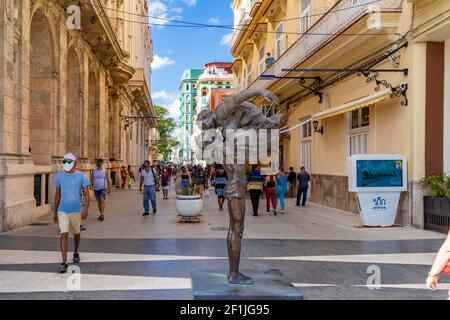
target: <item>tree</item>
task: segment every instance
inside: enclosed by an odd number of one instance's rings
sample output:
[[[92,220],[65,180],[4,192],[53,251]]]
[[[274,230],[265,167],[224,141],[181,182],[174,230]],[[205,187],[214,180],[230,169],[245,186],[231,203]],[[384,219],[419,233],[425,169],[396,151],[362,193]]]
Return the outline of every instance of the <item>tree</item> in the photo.
[[[173,136],[174,130],[176,129],[177,125],[174,119],[169,117],[169,111],[165,108],[155,104],[154,108],[156,115],[159,119],[158,120],[158,129],[160,136],[160,140],[158,146],[158,152],[163,155],[165,161],[169,160],[170,154],[172,151],[179,143]]]

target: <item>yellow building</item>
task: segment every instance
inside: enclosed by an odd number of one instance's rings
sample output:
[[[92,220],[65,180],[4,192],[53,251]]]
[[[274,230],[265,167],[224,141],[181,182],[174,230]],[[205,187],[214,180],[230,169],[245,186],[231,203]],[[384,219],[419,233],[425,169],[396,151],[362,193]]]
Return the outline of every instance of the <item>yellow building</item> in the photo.
[[[281,143],[283,166],[298,169],[303,166],[312,173],[311,200],[320,204],[349,211],[358,212],[355,195],[348,192],[348,158],[355,154],[402,154],[408,157],[408,191],[402,195],[397,220],[400,224],[424,227],[423,188],[419,182],[424,176],[450,170],[450,52],[450,26],[449,17],[450,1],[412,0],[407,1],[395,0],[372,1],[366,0],[235,0],[232,5],[235,16],[235,31],[232,41],[233,67],[236,86],[239,90],[250,88],[268,89],[277,95],[282,105],[278,110],[262,105],[268,114],[280,111],[287,117]],[[275,59],[273,64],[266,65],[267,52]]]

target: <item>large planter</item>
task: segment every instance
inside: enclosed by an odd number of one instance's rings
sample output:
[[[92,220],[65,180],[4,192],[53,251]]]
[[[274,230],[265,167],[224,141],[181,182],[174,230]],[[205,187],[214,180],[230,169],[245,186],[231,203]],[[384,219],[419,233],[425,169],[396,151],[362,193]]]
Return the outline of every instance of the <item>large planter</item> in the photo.
[[[425,224],[425,228],[431,230],[447,233],[450,227],[450,199],[442,198],[424,197],[424,212],[425,216],[424,218]]]
[[[178,195],[176,199],[176,207],[177,211],[181,217],[196,217],[200,216],[203,209],[203,201],[200,195],[187,196],[179,195]]]

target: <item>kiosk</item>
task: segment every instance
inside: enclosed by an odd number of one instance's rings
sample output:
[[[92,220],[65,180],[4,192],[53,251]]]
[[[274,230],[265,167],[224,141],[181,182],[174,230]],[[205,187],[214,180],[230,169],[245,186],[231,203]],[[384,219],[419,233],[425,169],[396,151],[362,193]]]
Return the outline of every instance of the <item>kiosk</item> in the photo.
[[[407,191],[407,160],[405,156],[392,154],[376,154],[374,155],[367,154],[351,156],[349,162],[349,191],[357,193],[357,201],[363,224],[363,226],[370,227],[390,227],[394,225],[400,196],[401,192]]]

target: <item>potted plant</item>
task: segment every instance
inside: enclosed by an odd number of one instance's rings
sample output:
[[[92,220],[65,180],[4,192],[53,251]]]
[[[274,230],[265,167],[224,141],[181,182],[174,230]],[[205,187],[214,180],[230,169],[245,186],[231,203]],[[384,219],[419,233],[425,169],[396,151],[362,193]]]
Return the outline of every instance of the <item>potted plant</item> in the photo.
[[[448,232],[450,225],[450,176],[447,174],[440,174],[442,175],[424,177],[421,182],[426,188],[429,195],[424,197],[425,224],[425,228],[444,232]]]
[[[177,195],[176,202],[176,207],[177,211],[181,217],[196,217],[200,216],[203,209],[203,201],[200,195],[195,193],[195,188],[187,181],[182,181],[180,175],[176,180],[176,191]]]

